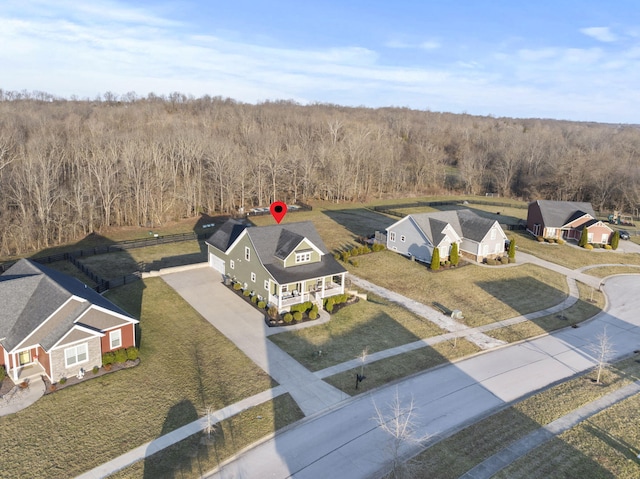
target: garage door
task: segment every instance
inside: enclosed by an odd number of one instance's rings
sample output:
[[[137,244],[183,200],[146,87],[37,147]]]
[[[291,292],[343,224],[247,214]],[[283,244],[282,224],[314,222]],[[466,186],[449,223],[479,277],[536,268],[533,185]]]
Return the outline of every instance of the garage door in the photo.
[[[225,261],[222,259],[215,256],[214,254],[210,253],[209,265],[214,269],[222,274],[225,274]]]

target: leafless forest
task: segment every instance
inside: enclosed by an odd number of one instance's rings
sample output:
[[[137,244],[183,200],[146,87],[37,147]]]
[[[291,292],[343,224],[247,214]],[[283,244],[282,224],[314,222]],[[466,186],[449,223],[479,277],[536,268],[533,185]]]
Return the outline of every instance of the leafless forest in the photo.
[[[253,106],[226,99],[206,97],[195,99],[177,93],[167,97],[106,94],[93,101],[62,100],[43,93],[24,94],[0,90],[0,255],[14,254],[69,241],[108,226],[131,225],[155,226],[174,219],[194,216],[201,212],[228,212],[281,200],[320,199],[344,202],[451,192],[477,194],[492,192],[509,197],[592,201],[596,209],[616,208],[633,212],[640,203],[640,131],[637,127],[538,120],[524,120],[449,114],[394,108],[377,109],[351,108],[323,104],[303,106],[290,102],[268,102]]]

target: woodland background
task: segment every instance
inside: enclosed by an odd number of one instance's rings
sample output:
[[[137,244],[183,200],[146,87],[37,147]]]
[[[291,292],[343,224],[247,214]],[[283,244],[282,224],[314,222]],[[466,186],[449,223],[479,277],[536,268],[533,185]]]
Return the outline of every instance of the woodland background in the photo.
[[[149,227],[201,213],[229,213],[282,200],[293,204],[298,200],[319,199],[338,202],[449,193],[483,194],[487,192],[526,200],[539,199],[591,201],[596,210],[618,209],[633,213],[640,204],[640,130],[639,126],[485,117],[395,108],[350,108],[327,104],[301,105],[286,101],[245,104],[218,97],[192,98],[175,92],[167,97],[105,94],[94,100],[65,100],[43,93],[0,91],[0,255],[15,254],[66,242],[110,226],[139,225]]]

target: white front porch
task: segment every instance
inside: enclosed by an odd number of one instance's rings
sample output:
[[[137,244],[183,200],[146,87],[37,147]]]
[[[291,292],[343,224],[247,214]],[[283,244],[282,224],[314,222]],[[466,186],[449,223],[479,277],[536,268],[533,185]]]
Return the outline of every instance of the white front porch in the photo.
[[[306,291],[307,282],[294,283],[286,285],[277,285],[277,290],[278,294],[269,294],[269,302],[277,307],[279,311],[288,310],[291,306],[309,301],[316,303],[321,306],[324,298],[337,295],[344,293],[345,273],[330,278],[317,278],[314,282],[315,284]]]
[[[24,365],[13,368],[7,371],[7,375],[12,379],[15,384],[19,384],[28,379],[40,378],[42,375],[46,375],[46,372],[44,368],[39,362],[36,361],[29,364]]]

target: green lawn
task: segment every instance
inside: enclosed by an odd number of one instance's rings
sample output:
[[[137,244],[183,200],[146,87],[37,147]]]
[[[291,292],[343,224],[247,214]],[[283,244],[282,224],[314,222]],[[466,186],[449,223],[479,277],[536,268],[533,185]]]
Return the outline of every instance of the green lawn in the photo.
[[[486,332],[489,336],[509,342],[513,342],[532,337],[579,323],[594,316],[601,311],[604,306],[605,302],[604,294],[583,283],[578,282],[579,298],[575,304],[560,313],[553,314]]]
[[[242,412],[216,425],[212,434],[208,437],[203,433],[196,434],[151,456],[145,460],[136,463],[109,477],[113,479],[148,478],[179,477],[185,479],[191,478],[196,479],[219,465],[223,461],[244,448],[275,431],[304,417],[302,412],[288,393],[265,403]]]
[[[273,380],[254,364],[228,340],[207,322],[161,279],[153,278],[112,290],[106,296],[141,319],[141,365],[96,378],[44,397],[28,408],[16,414],[0,418],[0,428],[3,432],[2,475],[8,477],[33,477],[64,478],[73,476],[96,466],[201,416],[207,406],[218,409],[275,386]]]
[[[281,333],[268,338],[309,369],[315,371],[357,358],[365,348],[371,353],[391,348],[425,338],[445,333],[443,330],[424,319],[395,304],[369,293],[367,301],[360,301],[337,312],[328,323],[297,331]]]
[[[607,372],[602,385],[593,384],[589,373],[558,385],[534,395],[478,422],[437,443],[420,454],[416,459],[421,468],[415,477],[436,477],[440,479],[456,479],[476,465],[536,429],[553,421],[579,407],[638,379],[640,365],[634,358],[623,361]],[[549,446],[544,446],[528,455],[497,476],[504,479],[538,477],[542,478],[557,477],[595,478],[610,477],[638,477],[640,470],[637,464],[626,464],[635,475],[617,475],[624,469],[615,469],[613,476],[608,471],[609,465],[618,453],[611,450],[598,454],[582,451],[567,442],[564,447],[559,448],[553,444],[552,450],[540,457],[535,453]],[[612,407],[609,411],[616,420],[608,421],[626,429],[618,437],[625,437],[637,447],[638,443],[638,424],[635,420],[638,403],[634,409],[618,410]],[[610,423],[603,427],[611,431]]]
[[[566,280],[561,274],[530,264],[525,264],[514,267],[483,267],[476,265],[468,265],[433,273],[420,263],[411,261],[390,250],[358,257],[359,267],[349,267],[350,272],[365,279],[427,305],[437,302],[452,310],[457,309],[461,310],[465,318],[463,322],[470,326],[478,326],[540,310],[557,304],[566,298],[568,291]]]

